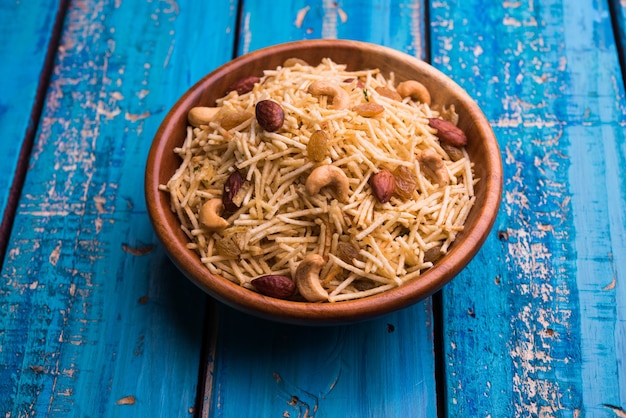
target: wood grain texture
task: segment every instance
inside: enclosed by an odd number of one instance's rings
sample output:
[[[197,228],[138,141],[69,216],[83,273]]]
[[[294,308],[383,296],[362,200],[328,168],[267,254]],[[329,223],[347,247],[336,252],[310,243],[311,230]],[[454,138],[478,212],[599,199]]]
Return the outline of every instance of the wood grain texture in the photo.
[[[396,416],[429,417],[436,416],[435,370],[431,302],[427,300],[412,307],[376,320],[345,326],[318,328],[303,328],[262,321],[225,309],[219,310],[218,333],[215,342],[215,357],[209,365],[210,377],[203,416],[218,417],[242,416],[341,417],[367,417]],[[270,3],[246,1],[242,10],[239,53],[249,52],[275,43],[312,38],[343,38],[377,42],[421,57],[424,50],[423,5],[419,2],[313,2],[271,2],[273,13],[266,13]],[[395,19],[402,19],[403,29],[399,29]],[[245,402],[240,401],[242,392],[246,394]],[[268,27],[282,29],[269,32]]]
[[[0,56],[4,59],[0,68],[0,124],[2,151],[0,155],[0,261],[3,259],[17,202],[34,136],[37,122],[41,110],[46,84],[48,80],[58,33],[65,8],[65,2],[61,0],[51,1],[43,0],[26,4],[18,2],[3,2],[0,7]]]
[[[152,137],[166,111],[185,89],[207,72],[229,59],[233,49],[240,54],[277,42],[310,38],[353,38],[384,44],[431,60],[477,98],[500,140],[506,177],[502,209],[494,231],[476,259],[443,292],[445,416],[624,417],[626,408],[626,184],[625,91],[618,57],[624,58],[624,0],[535,1],[438,0],[426,7],[419,1],[243,2],[240,28],[236,27],[237,2],[180,1],[90,0],[71,2],[8,251],[0,276],[0,407],[5,416],[190,416],[194,406],[202,333],[207,330],[212,337],[202,367],[207,367],[200,416],[247,416],[437,416],[435,400],[432,309],[430,300],[381,319],[347,327],[306,328],[268,323],[225,308],[210,312],[211,329],[202,329],[207,299],[170,264],[152,232],[143,203],[143,164]],[[30,115],[57,2],[3,2],[0,8],[0,84],[0,125],[5,153],[0,155],[0,210],[4,210],[21,139],[34,121]],[[424,10],[430,18],[429,35],[424,35]]]
[[[430,325],[432,314],[430,302],[375,320],[350,326],[318,327],[302,327],[290,325],[277,325],[224,308],[220,314],[219,327],[220,333],[216,343],[216,359],[213,369],[212,403],[204,416],[219,417],[252,416],[283,417],[348,417],[353,418],[374,417],[436,417],[436,400],[434,395],[433,346]],[[246,394],[242,403],[242,393]]]
[[[172,2],[94,1],[70,3],[52,77],[2,273],[0,297],[0,410],[7,416],[188,416],[194,409],[200,357],[205,296],[180,275],[157,244],[145,210],[142,179],[148,147],[164,113],[191,83],[232,57],[236,8],[232,2],[221,2],[208,11],[202,1]],[[222,19],[205,24],[215,12]]]
[[[623,284],[625,270],[625,202],[624,88],[606,2],[569,2],[557,0],[497,3],[479,0],[436,2],[431,9],[433,62],[449,73],[476,98],[492,123],[503,150],[505,190],[497,229],[475,261],[443,291],[447,411],[450,416],[582,416],[593,417],[622,416],[626,402],[626,368],[620,358],[625,351],[625,327],[626,297]]]
[[[424,2],[419,0],[376,0],[360,1],[354,0],[338,2],[329,0],[317,1],[304,0],[272,2],[267,0],[259,1],[245,1],[242,11],[238,51],[239,55],[276,43],[308,39],[354,39],[394,47],[419,58],[425,59],[425,9]]]

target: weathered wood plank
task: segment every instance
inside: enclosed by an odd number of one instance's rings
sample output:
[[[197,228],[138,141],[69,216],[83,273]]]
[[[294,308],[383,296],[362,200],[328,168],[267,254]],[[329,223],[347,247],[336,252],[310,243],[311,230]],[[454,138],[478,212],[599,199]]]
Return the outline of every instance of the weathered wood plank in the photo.
[[[353,325],[322,328],[306,328],[277,324],[256,319],[225,309],[219,310],[218,331],[214,355],[209,367],[211,373],[205,397],[207,402],[202,416],[228,417],[237,416],[393,417],[397,416],[430,417],[437,415],[433,334],[431,301],[427,300],[403,311],[372,321]],[[245,53],[276,43],[309,38],[347,38],[380,43],[422,57],[424,49],[424,9],[422,3],[413,1],[321,2],[271,2],[249,2],[243,5],[239,53]],[[246,393],[246,402],[241,402],[241,393]]]
[[[219,336],[216,342],[216,357],[213,371],[212,403],[207,415],[217,417],[248,416],[335,417],[431,417],[436,416],[435,381],[433,366],[432,329],[428,326],[432,313],[430,303],[422,303],[413,308],[357,325],[313,328],[274,324],[225,309],[220,311]],[[241,393],[245,393],[245,402],[241,401]]]
[[[370,0],[366,2],[352,1],[339,2],[326,0],[318,2],[307,0],[299,0],[291,2],[258,2],[246,1],[242,13],[240,38],[238,53],[243,54],[259,48],[277,43],[306,39],[335,38],[361,40],[378,44],[395,47],[417,57],[425,59],[425,10],[423,1],[393,0]],[[268,28],[278,28],[269,31]]]
[[[50,1],[42,0],[27,3],[13,2],[1,2],[0,8],[0,55],[2,62],[0,69],[0,126],[2,149],[0,156],[0,261],[2,260],[7,243],[18,194],[23,180],[27,159],[33,140],[38,115],[40,111],[52,57],[50,48],[54,49],[55,35],[58,31],[64,10],[64,2],[60,0]]]
[[[444,290],[444,335],[448,415],[453,416],[600,416],[623,415],[626,404],[626,368],[619,358],[625,351],[626,295],[623,285],[625,277],[626,200],[624,127],[624,89],[606,1],[571,2],[556,0],[496,3],[479,0],[458,2],[446,1],[431,4],[433,63],[449,73],[476,98],[491,121],[502,148],[505,172],[503,206],[496,228],[476,260]]]
[[[206,12],[205,2],[191,0],[184,3],[92,0],[70,3],[52,78],[18,210],[0,285],[0,409],[8,416],[187,416],[194,407],[200,360],[205,296],[178,273],[157,243],[145,209],[142,178],[150,141],[166,112],[183,91],[204,74],[232,57],[237,4],[221,1]]]

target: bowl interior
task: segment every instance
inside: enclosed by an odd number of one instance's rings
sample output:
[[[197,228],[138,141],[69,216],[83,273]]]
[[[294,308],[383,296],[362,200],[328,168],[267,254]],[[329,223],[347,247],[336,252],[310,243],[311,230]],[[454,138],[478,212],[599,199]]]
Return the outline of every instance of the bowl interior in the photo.
[[[352,41],[330,40],[318,40],[287,43],[260,50],[238,58],[217,69],[195,84],[173,107],[160,126],[149,153],[145,180],[147,207],[156,232],[173,261],[186,276],[214,298],[239,310],[269,319],[292,323],[311,324],[345,323],[375,317],[410,305],[434,293],[454,277],[474,256],[490,231],[498,211],[502,185],[502,169],[500,153],[496,139],[490,126],[480,109],[465,91],[442,73],[422,61],[395,50],[371,44]],[[454,104],[459,117],[459,126],[468,136],[467,150],[474,165],[475,177],[481,179],[475,188],[476,202],[469,215],[463,232],[459,234],[448,253],[431,269],[418,278],[390,291],[363,299],[332,303],[312,303],[288,301],[267,297],[241,287],[225,279],[211,275],[194,252],[186,248],[187,238],[181,230],[179,221],[171,211],[168,194],[158,190],[159,184],[165,184],[180,164],[180,160],[173,152],[173,148],[182,145],[186,134],[187,113],[190,108],[200,105],[214,106],[217,98],[222,97],[230,85],[241,78],[252,75],[262,76],[263,70],[275,68],[293,56],[314,64],[327,57],[338,63],[346,64],[349,70],[380,68],[385,75],[393,73],[397,82],[414,79],[425,85],[431,93],[433,106]]]

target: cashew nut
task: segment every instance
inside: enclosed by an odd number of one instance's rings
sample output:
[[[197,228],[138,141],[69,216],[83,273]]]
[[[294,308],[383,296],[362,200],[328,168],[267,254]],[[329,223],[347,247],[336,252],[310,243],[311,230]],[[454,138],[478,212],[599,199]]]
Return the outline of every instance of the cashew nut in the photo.
[[[442,157],[435,151],[431,149],[427,149],[416,156],[419,163],[421,171],[434,183],[438,184],[440,186],[446,186],[449,182],[449,174]]]
[[[327,291],[322,286],[319,279],[319,274],[325,263],[324,258],[318,254],[309,254],[299,264],[295,274],[295,283],[300,294],[309,302],[319,302],[327,300],[329,296]]]
[[[298,64],[304,66],[308,66],[308,63],[304,60],[299,58],[291,57],[292,58],[287,58],[283,63],[283,67],[292,67]]]
[[[214,107],[204,107],[200,106],[198,107],[194,107],[188,111],[188,121],[192,126],[197,127],[201,125],[207,125],[210,123],[220,110],[220,108]]]
[[[323,80],[319,80],[314,82],[309,86],[308,91],[311,94],[315,96],[324,95],[329,96],[332,100],[332,107],[337,110],[346,109],[349,105],[350,99],[348,93],[338,85]]]
[[[335,195],[339,201],[344,202],[348,200],[349,194],[349,182],[348,178],[341,168],[333,165],[323,165],[314,169],[307,178],[305,185],[306,192],[310,195],[315,195],[319,193],[321,189],[328,186],[334,189]]]
[[[399,94],[403,97],[410,97],[420,102],[430,105],[431,103],[431,97],[429,92],[427,88],[422,84],[417,81],[413,80],[410,80],[399,83],[396,89]]]
[[[209,230],[214,231],[219,231],[224,229],[229,225],[228,221],[220,216],[219,214],[223,209],[223,205],[222,200],[218,198],[214,198],[204,203],[200,209],[199,214],[199,219],[202,224]]]

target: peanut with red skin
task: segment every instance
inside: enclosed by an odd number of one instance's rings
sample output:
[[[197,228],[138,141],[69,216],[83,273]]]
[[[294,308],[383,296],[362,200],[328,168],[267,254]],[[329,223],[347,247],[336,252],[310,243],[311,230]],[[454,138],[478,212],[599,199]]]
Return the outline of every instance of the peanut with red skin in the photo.
[[[260,81],[260,77],[254,76],[250,76],[245,78],[241,79],[230,85],[226,93],[230,93],[232,91],[237,91],[238,95],[242,95],[249,92],[253,89],[254,85]]]
[[[429,126],[437,130],[437,136],[441,142],[458,147],[464,147],[467,143],[467,137],[463,131],[451,122],[443,119],[435,118],[429,118]]]
[[[373,193],[380,203],[384,203],[388,202],[391,198],[395,190],[395,177],[389,170],[385,169],[381,169],[379,172],[372,175],[369,180],[370,185]]]
[[[288,299],[295,293],[296,285],[291,279],[285,276],[277,275],[270,275],[272,274],[258,277],[254,279],[250,282],[255,289],[260,293],[264,295],[280,299]]]
[[[277,102],[270,100],[262,100],[256,104],[256,118],[260,126],[268,132],[275,132],[284,124],[284,112],[281,106]]]
[[[244,179],[242,175],[239,171],[234,171],[228,178],[224,186],[222,198],[222,202],[224,207],[224,213],[233,213],[239,209],[239,205],[235,201],[239,194],[241,189],[244,182]]]

